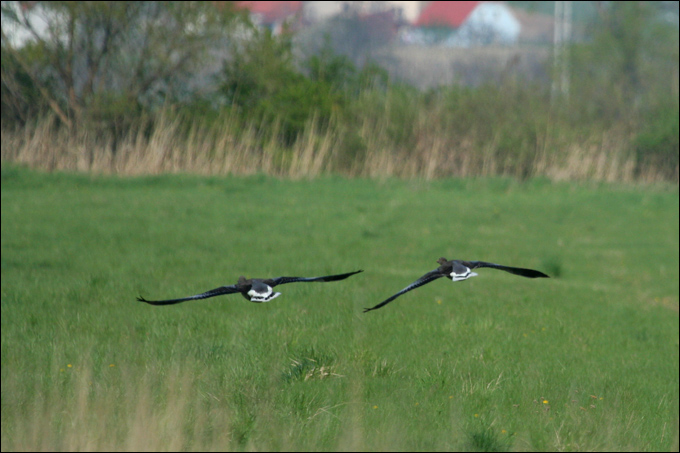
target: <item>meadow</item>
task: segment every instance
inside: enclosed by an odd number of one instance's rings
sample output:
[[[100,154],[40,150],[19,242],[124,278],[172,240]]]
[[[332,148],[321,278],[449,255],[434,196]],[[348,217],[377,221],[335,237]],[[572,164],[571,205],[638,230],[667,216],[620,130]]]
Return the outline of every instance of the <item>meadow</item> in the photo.
[[[1,201],[2,450],[271,450],[658,451],[678,449],[678,281],[679,201],[677,185],[552,182],[546,179],[481,178],[425,180],[343,178],[335,175],[289,181],[268,176],[206,176],[172,175],[127,177],[38,172],[3,163]],[[137,303],[138,294],[153,299],[189,296],[247,277],[316,276],[360,270],[364,272],[342,282],[289,284],[276,288],[284,294],[268,304],[254,304],[234,295],[164,307]],[[545,271],[552,279],[526,279],[490,269],[480,269],[478,277],[456,284],[442,279],[410,292],[377,311],[361,313],[436,267],[437,258],[482,260]]]

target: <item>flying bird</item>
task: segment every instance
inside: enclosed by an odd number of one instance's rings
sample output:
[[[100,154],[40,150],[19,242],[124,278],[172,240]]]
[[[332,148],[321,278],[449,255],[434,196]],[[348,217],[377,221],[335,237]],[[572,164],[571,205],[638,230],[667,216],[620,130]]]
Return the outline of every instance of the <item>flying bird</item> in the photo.
[[[282,294],[278,292],[274,292],[272,288],[278,285],[282,284],[298,282],[328,282],[342,280],[364,271],[359,269],[358,271],[342,274],[318,277],[280,277],[269,279],[247,279],[243,276],[240,276],[236,284],[228,286],[224,286],[196,295],[182,298],[165,300],[152,301],[139,296],[136,300],[153,305],[170,305],[192,300],[198,300],[228,294],[239,293],[248,300],[255,303],[261,303],[268,302]]]
[[[539,271],[531,269],[512,267],[481,261],[472,261],[448,260],[443,257],[436,261],[440,265],[438,268],[427,273],[408,286],[384,301],[371,308],[364,309],[364,313],[384,306],[403,294],[433,281],[444,276],[455,282],[464,280],[479,275],[471,270],[484,267],[502,270],[514,274],[529,278],[549,278],[549,276]]]

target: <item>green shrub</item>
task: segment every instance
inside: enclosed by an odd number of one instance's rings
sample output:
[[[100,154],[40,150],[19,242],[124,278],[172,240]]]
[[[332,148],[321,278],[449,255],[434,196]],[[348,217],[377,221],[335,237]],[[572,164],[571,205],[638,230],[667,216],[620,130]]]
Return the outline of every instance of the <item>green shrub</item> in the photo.
[[[272,36],[269,30],[255,32],[254,37],[235,49],[231,59],[225,66],[223,73],[224,79],[222,90],[230,104],[238,108],[243,119],[260,124],[260,128],[270,128],[274,123],[278,123],[283,143],[290,146],[299,136],[313,116],[322,129],[327,126],[333,112],[342,102],[342,96],[333,89],[332,82],[321,76],[319,64],[314,64],[317,71],[315,79],[306,77],[295,68],[292,53],[290,41]]]
[[[677,180],[679,163],[679,124],[680,120],[678,106],[661,108],[649,115],[635,139],[635,154],[639,172],[651,168],[662,173],[665,178]]]

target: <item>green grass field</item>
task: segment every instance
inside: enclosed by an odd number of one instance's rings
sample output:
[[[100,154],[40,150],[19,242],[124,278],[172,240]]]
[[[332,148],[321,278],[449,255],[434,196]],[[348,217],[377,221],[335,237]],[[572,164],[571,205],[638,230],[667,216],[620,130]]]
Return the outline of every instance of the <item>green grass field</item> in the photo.
[[[176,176],[126,178],[37,173],[4,164],[2,168],[2,450],[469,450],[614,450],[653,451],[678,449],[678,272],[678,186],[561,184],[536,179],[521,183],[506,179],[418,181],[323,178],[307,181],[286,181],[262,176],[215,178]],[[314,276],[362,270],[366,271],[342,282],[289,284],[275,288],[284,294],[268,304],[251,304],[237,294],[165,307],[150,306],[134,300],[140,294],[150,299],[183,297],[235,282],[238,277]],[[479,269],[480,276],[458,284],[441,279],[402,296],[379,311],[361,313],[434,268],[439,257],[493,262],[542,270],[555,278],[531,280],[490,269]]]

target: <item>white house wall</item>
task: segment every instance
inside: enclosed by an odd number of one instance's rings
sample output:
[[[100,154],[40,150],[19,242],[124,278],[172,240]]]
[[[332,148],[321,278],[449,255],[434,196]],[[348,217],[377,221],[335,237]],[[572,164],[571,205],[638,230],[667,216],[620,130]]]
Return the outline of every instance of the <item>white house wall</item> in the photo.
[[[498,3],[490,2],[488,3],[480,3],[470,14],[466,20],[457,31],[446,42],[447,45],[464,47],[483,44],[502,44],[509,45],[517,42],[521,31],[521,26],[519,22],[505,5]]]

